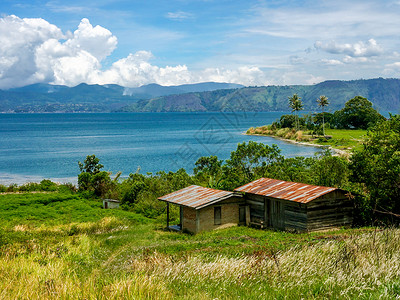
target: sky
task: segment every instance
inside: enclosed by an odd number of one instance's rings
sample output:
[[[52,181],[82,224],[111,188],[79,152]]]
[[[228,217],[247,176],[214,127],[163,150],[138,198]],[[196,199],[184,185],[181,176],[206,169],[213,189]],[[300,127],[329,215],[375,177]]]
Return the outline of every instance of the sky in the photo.
[[[147,84],[175,85],[210,81],[236,83],[248,86],[313,84],[327,80],[350,80],[382,77],[387,78],[399,78],[400,72],[400,0],[335,0],[331,1],[275,0],[258,1],[254,0],[141,0],[89,0],[81,1],[1,0],[0,5],[0,89],[7,89],[37,83],[46,83],[74,86],[83,82],[90,84],[117,84],[127,87],[136,87]]]

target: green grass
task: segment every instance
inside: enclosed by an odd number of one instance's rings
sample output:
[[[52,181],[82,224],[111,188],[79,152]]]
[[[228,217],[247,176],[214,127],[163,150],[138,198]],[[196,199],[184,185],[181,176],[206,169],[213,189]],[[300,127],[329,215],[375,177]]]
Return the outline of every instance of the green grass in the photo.
[[[325,134],[333,138],[325,140],[323,139],[318,139],[314,140],[314,143],[325,145],[329,145],[335,148],[341,149],[352,150],[361,147],[362,142],[367,133],[367,130],[343,129],[326,129]]]
[[[324,134],[330,138],[326,138],[321,136],[313,136],[311,132],[301,130],[296,132],[296,130],[290,128],[272,129],[270,125],[255,128],[251,128],[245,133],[249,134],[264,135],[281,138],[293,140],[301,142],[306,142],[315,144],[320,145],[330,146],[337,149],[346,150],[352,150],[360,148],[363,140],[367,133],[367,130],[341,129],[326,129]]]
[[[30,227],[42,225],[50,226],[80,222],[94,222],[108,216],[117,216],[128,220],[144,222],[145,218],[139,215],[120,210],[116,211],[106,210],[102,210],[102,202],[82,198],[77,195],[53,192],[51,193],[40,193],[0,194],[0,218],[2,221],[1,228],[8,228],[17,225],[26,225]]]
[[[0,277],[7,280],[0,280],[0,299],[232,299],[281,299],[370,298],[394,299],[400,295],[400,229],[378,230],[371,228],[350,229],[298,234],[241,227],[237,227],[191,235],[163,230],[163,224],[152,221],[130,212],[119,210],[103,210],[99,201],[82,199],[78,196],[53,193],[0,195]]]

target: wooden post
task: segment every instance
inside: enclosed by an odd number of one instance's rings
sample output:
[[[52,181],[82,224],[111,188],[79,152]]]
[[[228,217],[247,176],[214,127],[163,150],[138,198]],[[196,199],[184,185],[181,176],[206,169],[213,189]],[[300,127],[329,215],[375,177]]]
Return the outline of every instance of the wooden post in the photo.
[[[167,201],[167,230],[169,230],[169,204]]]

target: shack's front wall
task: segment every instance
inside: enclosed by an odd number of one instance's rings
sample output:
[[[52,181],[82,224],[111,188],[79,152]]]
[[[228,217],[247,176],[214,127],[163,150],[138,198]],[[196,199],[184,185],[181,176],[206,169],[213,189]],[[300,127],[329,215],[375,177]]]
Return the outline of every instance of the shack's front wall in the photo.
[[[206,231],[224,228],[233,226],[237,226],[239,222],[239,203],[230,203],[232,204],[214,205],[208,206],[200,210],[199,211],[199,226],[198,231]],[[214,225],[214,206],[221,206],[221,221],[219,225]]]
[[[352,224],[353,220],[353,203],[348,197],[344,191],[337,190],[315,199],[308,203],[300,203],[293,201],[277,199],[253,194],[245,194],[246,202],[250,209],[250,225],[256,225],[262,228],[268,227],[281,230],[312,231],[343,226]]]
[[[118,202],[103,200],[103,208],[108,209],[112,209],[119,208],[119,202]]]
[[[192,233],[197,233],[201,231],[207,231],[211,230],[224,228],[232,226],[237,226],[239,223],[239,205],[244,203],[243,198],[233,197],[228,199],[221,201],[213,205],[210,205],[198,210],[192,208],[186,207],[182,207],[182,230],[186,230]],[[214,207],[221,207],[221,213],[220,224],[216,225],[214,218]]]
[[[286,201],[282,201],[283,204],[285,208],[284,207],[284,212],[285,222],[284,229],[292,231],[292,230],[299,231],[306,231],[307,229],[307,209],[306,204],[299,203],[295,202]]]
[[[265,214],[265,197],[257,195],[251,194],[247,194],[246,197],[246,204],[248,205],[250,213],[250,220],[249,224],[264,227],[269,226],[266,222],[268,219]]]
[[[337,190],[320,197],[312,201],[307,204],[307,230],[310,231],[342,226],[351,225],[353,222],[353,216],[354,204],[352,200],[348,197],[344,191]]]
[[[181,219],[182,225],[182,230],[188,231],[192,233],[196,233],[197,231],[196,217],[197,213],[195,209],[187,207],[182,207],[182,221]]]
[[[307,225],[306,221],[307,217],[307,211],[305,205],[300,203],[283,200],[252,194],[246,194],[246,203],[249,207],[250,213],[250,225],[255,225],[264,228],[268,227],[283,230],[298,230],[300,231],[307,230]]]

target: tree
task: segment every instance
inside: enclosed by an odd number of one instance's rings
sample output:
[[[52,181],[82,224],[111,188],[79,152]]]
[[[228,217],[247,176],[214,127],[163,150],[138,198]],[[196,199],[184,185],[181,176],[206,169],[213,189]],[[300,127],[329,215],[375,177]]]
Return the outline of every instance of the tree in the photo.
[[[208,157],[201,157],[197,160],[195,164],[194,173],[196,177],[203,181],[208,181],[207,187],[212,188],[221,188],[222,163],[222,160],[218,160],[218,156],[210,156]]]
[[[303,104],[300,97],[296,94],[295,93],[292,97],[288,97],[289,101],[289,105],[292,110],[292,112],[295,112],[297,124],[296,125],[296,130],[299,130],[299,123],[298,112],[302,110],[303,108]]]
[[[214,177],[218,175],[218,174],[221,170],[222,162],[220,159],[219,161],[217,156],[210,156],[208,157],[201,157],[196,161],[194,170],[194,174],[197,175],[202,174],[206,176],[210,176]]]
[[[85,173],[95,174],[99,172],[104,166],[103,165],[99,163],[99,159],[93,154],[94,155],[88,155],[84,161],[84,163],[78,162],[78,166],[79,166],[81,172],[87,172]]]
[[[116,177],[112,180],[110,177],[111,173],[104,171],[100,171],[104,166],[98,162],[101,161],[94,155],[88,155],[84,161],[84,163],[78,161],[78,165],[81,172],[78,176],[78,186],[80,191],[88,191],[100,197],[109,196],[115,188],[118,179],[121,173],[117,173]]]
[[[224,166],[224,173],[225,179],[230,180],[235,178],[236,182],[236,187],[242,184],[252,181],[257,177],[263,176],[271,165],[283,159],[280,153],[281,151],[275,144],[271,146],[249,140],[248,144],[244,143],[238,144],[236,151],[232,151],[230,157]],[[234,184],[233,180],[231,183]]]
[[[313,177],[313,184],[331,187],[343,188],[347,184],[350,172],[347,159],[339,156],[332,156],[331,150],[327,149],[321,154],[317,156],[315,162],[311,168],[311,172]]]
[[[338,120],[337,121],[339,127],[344,128],[367,129],[375,124],[379,121],[386,119],[381,115],[372,107],[372,103],[365,98],[360,96],[356,96],[345,103],[345,107],[341,110],[335,112],[335,116]]]
[[[350,168],[352,172],[351,179],[352,181],[364,184],[370,197],[371,205],[375,211],[384,212],[391,214],[400,214],[400,115],[390,116],[389,120],[379,122],[367,135],[361,150],[355,151],[351,158]]]
[[[323,124],[323,135],[325,138],[325,127],[324,110],[325,106],[329,105],[328,98],[327,96],[321,95],[317,100],[318,106],[320,106],[322,110]]]

